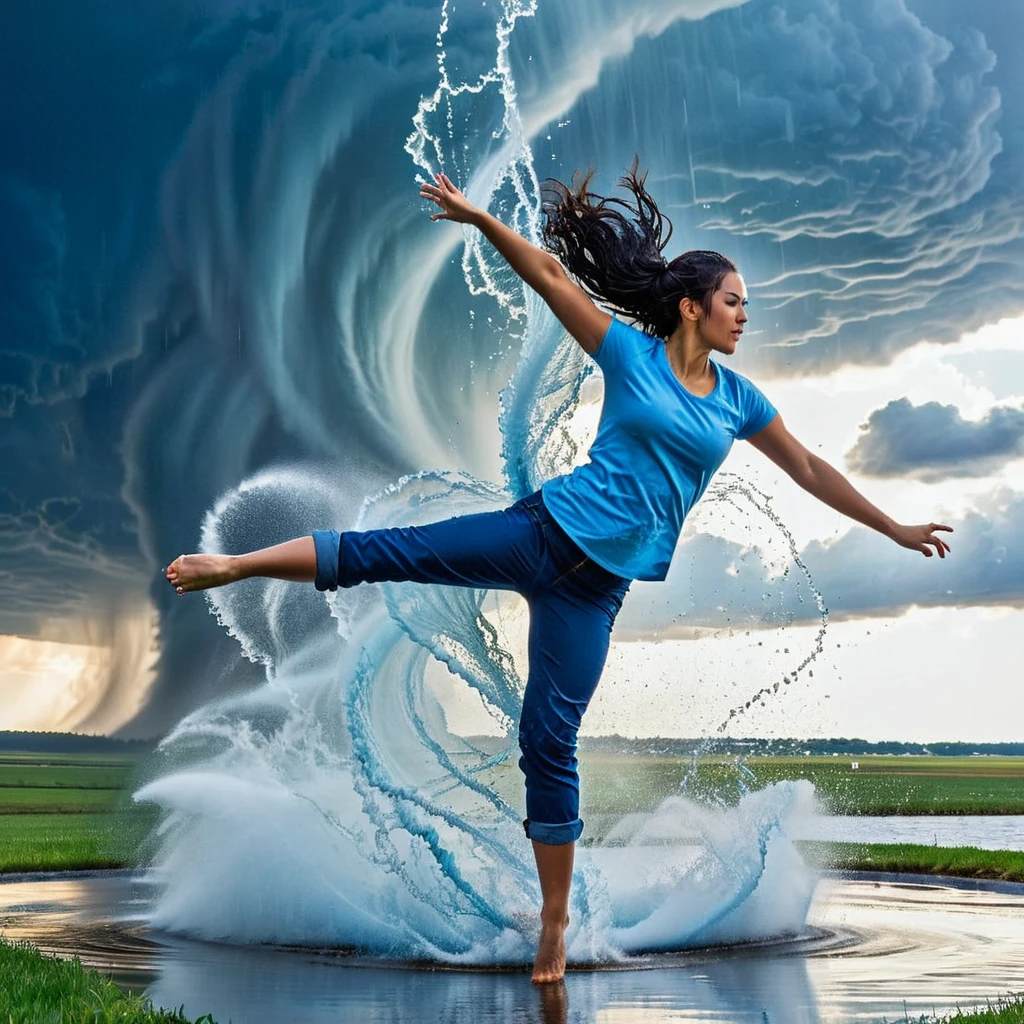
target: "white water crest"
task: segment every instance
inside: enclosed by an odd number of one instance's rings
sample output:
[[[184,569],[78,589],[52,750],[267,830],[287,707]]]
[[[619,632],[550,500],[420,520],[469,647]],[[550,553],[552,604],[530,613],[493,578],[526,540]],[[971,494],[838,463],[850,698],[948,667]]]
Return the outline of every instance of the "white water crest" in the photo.
[[[211,939],[352,947],[384,957],[478,964],[519,963],[533,956],[540,896],[530,846],[522,831],[522,780],[516,768],[516,728],[525,680],[523,600],[465,589],[387,583],[324,596],[307,585],[252,579],[208,594],[211,611],[266,677],[256,690],[207,704],[189,715],[162,741],[154,778],[135,797],[163,808],[152,871],[160,892],[151,918],[154,926]],[[576,962],[612,961],[627,954],[799,933],[814,883],[789,839],[792,822],[809,814],[814,795],[807,784],[783,783],[741,796],[737,808],[701,806],[680,794],[650,813],[629,814],[599,843],[578,850],[568,954]],[[302,466],[264,470],[222,497],[204,519],[202,548],[213,552],[246,550],[325,526],[365,528],[433,521],[462,513],[502,508],[575,462],[580,445],[566,425],[589,370],[548,310],[518,284],[494,254],[469,237],[462,264],[464,283],[498,324],[498,362],[515,367],[500,400],[501,483],[492,483],[455,471],[409,473],[381,491],[343,465],[336,475]],[[444,49],[454,13],[445,2],[438,37],[439,91],[419,104],[407,148],[424,174],[439,168],[458,171],[470,194],[533,239],[538,233],[538,182],[506,54],[517,21],[534,16],[535,5],[504,0],[497,19],[493,65],[457,70]],[[503,740],[498,751],[484,750],[451,729],[444,699],[458,686],[474,693]],[[732,482],[704,499],[723,504],[767,511],[750,490]],[[406,450],[430,450],[411,413],[404,422]],[[780,683],[764,679],[745,706],[764,700]],[[469,132],[464,125],[475,116],[488,130]]]

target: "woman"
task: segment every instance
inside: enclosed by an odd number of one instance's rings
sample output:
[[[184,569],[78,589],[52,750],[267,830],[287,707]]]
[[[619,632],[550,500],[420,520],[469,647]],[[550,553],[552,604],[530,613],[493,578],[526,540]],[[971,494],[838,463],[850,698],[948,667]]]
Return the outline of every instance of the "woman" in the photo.
[[[372,581],[401,580],[517,590],[530,605],[529,668],[519,733],[526,787],[526,833],[532,841],[542,893],[541,934],[532,980],[539,983],[562,979],[574,845],[581,832],[575,735],[604,665],[613,623],[631,579],[664,580],[686,513],[703,492],[736,438],[748,440],[821,501],[913,550],[944,557],[950,547],[936,535],[945,525],[900,526],[860,495],[842,475],[795,440],[765,397],[748,380],[709,357],[734,353],[747,320],[745,284],[732,262],[715,252],[688,252],[667,263],[661,253],[672,232],[633,166],[622,182],[634,200],[605,199],[588,191],[589,177],[572,190],[553,182],[544,202],[546,253],[473,204],[441,173],[419,193],[441,208],[430,217],[479,227],[519,276],[544,299],[569,333],[603,370],[605,402],[589,462],[501,512],[466,516],[422,527],[340,533],[325,531],[242,556],[182,555],[167,568],[166,577],[179,594],[255,576],[313,582],[322,590]],[[591,297],[637,324],[630,326],[593,303]]]

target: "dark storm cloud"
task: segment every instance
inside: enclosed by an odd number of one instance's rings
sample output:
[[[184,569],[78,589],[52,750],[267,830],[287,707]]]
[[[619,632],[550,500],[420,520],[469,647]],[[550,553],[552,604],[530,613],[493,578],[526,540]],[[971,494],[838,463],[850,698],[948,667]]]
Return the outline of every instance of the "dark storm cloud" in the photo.
[[[0,178],[0,223],[4,224],[6,239],[0,251],[0,322],[5,326],[0,354],[0,416],[10,416],[19,397],[32,401],[44,400],[50,395],[67,391],[69,370],[76,378],[72,388],[83,389],[84,377],[67,358],[81,358],[64,324],[67,316],[61,283],[66,250],[65,226],[59,194],[36,189],[12,178]],[[71,350],[60,359],[62,346]]]
[[[0,629],[31,635],[149,587],[163,560],[195,546],[202,517],[218,496],[267,466],[319,460],[353,499],[404,471],[455,465],[497,478],[497,395],[512,369],[514,344],[483,325],[494,308],[467,294],[455,253],[459,236],[426,226],[410,186],[415,170],[403,147],[418,100],[437,85],[438,0],[405,3],[190,0],[160,5],[78,5],[42,0],[7,17],[0,49]],[[528,126],[549,108],[568,124],[533,139],[539,170],[563,175],[593,162],[609,180],[639,149],[677,222],[679,244],[719,247],[742,258],[755,302],[754,352],[768,371],[882,358],[925,335],[941,339],[1020,308],[1023,111],[992,52],[1010,61],[1013,33],[932,27],[893,0],[847,5],[820,0],[677,3],[545,3],[517,25],[509,46]],[[179,713],[227,685],[245,685],[247,668],[200,602],[180,602],[154,584],[165,654],[141,730],[160,731]],[[445,130],[456,168],[485,165],[500,146],[501,98],[494,89],[464,95]],[[449,70],[470,80],[493,65],[498,4],[454,9],[445,45]],[[699,581],[722,569],[721,606],[737,607],[747,572],[725,573],[735,554],[710,545]]]
[[[845,458],[850,469],[869,476],[884,477],[914,476],[929,481],[953,477],[986,476],[1007,460],[1024,455],[1024,408],[995,407],[980,421],[970,421],[963,418],[956,406],[932,402],[915,407],[906,399],[900,399],[872,412],[855,445]]]
[[[144,566],[134,522],[119,493],[123,472],[118,454],[125,407],[135,393],[128,367],[103,376],[79,398],[50,398],[45,403],[22,401],[0,426],[0,633],[35,634],[39,625],[89,614],[111,601],[120,603],[126,591],[142,594]]]
[[[627,59],[606,65],[597,86],[545,128],[536,145],[540,169],[566,176],[574,166],[596,164],[607,187],[636,150],[651,169],[649,184],[675,218],[677,233],[671,247],[714,247],[738,257],[750,285],[752,319],[743,355],[763,371],[785,375],[799,369],[829,370],[845,363],[885,360],[922,339],[949,341],[984,323],[1018,313],[1024,304],[1024,201],[1018,185],[1024,172],[1023,110],[999,62],[1016,63],[1015,40],[1024,29],[1024,10],[1007,13],[1004,31],[986,35],[971,24],[972,14],[960,7],[956,25],[930,26],[926,4],[915,14],[900,0],[855,4],[821,0],[754,0],[695,23],[678,21],[655,39],[639,38]],[[542,82],[528,95],[541,107],[547,99]]]
[[[329,457],[343,493],[346,475],[358,473],[369,490],[413,466],[407,454],[427,432],[404,431],[386,402],[406,410],[417,397],[402,390],[415,376],[412,360],[389,344],[400,327],[415,340],[417,301],[383,338],[380,308],[392,315],[388,281],[408,279],[412,259],[401,224],[423,220],[412,186],[413,168],[403,148],[417,100],[437,83],[437,3],[186,3],[112,13],[44,2],[8,19],[0,66],[0,194],[5,232],[0,241],[0,306],[6,322],[0,336],[0,560],[0,630],[44,636],[121,596],[147,590],[161,611],[165,659],[142,730],[157,732],[208,695],[248,682],[250,671],[200,602],[179,602],[154,579],[160,564],[197,544],[202,516],[220,494],[269,464]],[[449,48],[452,61],[478,65],[495,46],[493,9],[463,13]],[[425,352],[427,366],[449,385],[472,375],[464,349],[449,330],[444,353]],[[449,424],[457,400],[431,395]],[[375,409],[364,393],[369,380],[381,402]]]
[[[949,521],[955,533],[946,535],[953,552],[943,560],[898,547],[882,535],[857,526],[834,543],[813,542],[798,552],[833,619],[898,615],[912,607],[951,607],[984,604],[1024,607],[1024,551],[1017,539],[1024,510],[1024,494],[1002,490],[960,520]],[[792,567],[784,576],[767,571],[757,545],[781,540],[768,524],[752,534],[759,539],[749,548],[712,536],[700,535],[679,547],[668,580],[662,584],[634,584],[616,626],[623,638],[659,632],[664,636],[685,635],[694,628],[773,628],[787,623],[809,623],[819,618],[815,600],[800,570]]]

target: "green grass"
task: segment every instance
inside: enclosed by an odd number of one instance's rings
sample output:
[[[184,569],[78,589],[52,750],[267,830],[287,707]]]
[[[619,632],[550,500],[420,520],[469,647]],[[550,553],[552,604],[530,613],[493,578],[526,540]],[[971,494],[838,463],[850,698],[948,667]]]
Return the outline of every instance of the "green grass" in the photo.
[[[23,788],[0,788],[0,817],[19,814],[92,813],[114,810],[125,801],[125,794],[120,789],[76,789],[27,787]]]
[[[1024,1024],[1024,998],[1017,996],[998,1000],[986,1008],[964,1011],[958,1011],[953,1015],[937,1019],[924,1016],[912,1018],[908,1016],[898,1019],[892,1024],[962,1024]]]
[[[24,944],[10,944],[0,940],[0,1021],[4,1024],[181,1024],[192,1020],[181,1013],[155,1009],[144,997],[128,995],[102,974],[84,968],[78,959],[66,960],[49,957]],[[212,1017],[206,1016],[196,1021],[214,1024]]]
[[[130,767],[138,763],[142,756],[134,753],[75,753],[20,751],[8,751],[0,752],[0,765],[17,764],[85,766]]]
[[[7,753],[0,757],[0,872],[76,870],[123,867],[137,863],[138,850],[157,818],[154,809],[132,807],[129,795],[136,760],[129,757]]]
[[[0,872],[79,870],[123,867],[137,863],[138,851],[156,820],[156,815],[150,808],[130,812],[103,814],[34,814],[0,815]]]
[[[874,844],[811,842],[798,842],[801,852],[809,862],[816,866],[841,870],[931,874],[1019,882],[1024,882],[1024,852],[980,849],[971,847],[940,847],[911,844]]]
[[[731,759],[704,758],[694,768],[689,760],[676,757],[592,754],[581,757],[585,812],[603,814],[652,809],[668,796],[680,794],[679,782],[690,774],[685,794],[701,800],[737,803],[742,783],[754,789],[785,779],[808,779],[814,786],[824,806],[833,813],[866,815],[917,814],[1024,814],[1024,758],[948,758],[877,756],[857,758],[859,770],[851,769],[851,758],[803,757],[752,757],[743,762],[751,777],[744,777]]]
[[[112,766],[108,764],[97,764],[93,765],[36,763],[6,764],[0,762],[0,800],[4,788],[22,788],[29,787],[54,788],[123,790],[130,782],[131,766]]]
[[[600,834],[602,824],[630,811],[652,810],[667,796],[680,794],[679,783],[690,772],[689,796],[734,804],[739,798],[741,780],[752,789],[785,779],[809,778],[824,803],[832,812],[852,814],[1024,813],[1024,758],[954,758],[878,756],[858,757],[859,769],[852,771],[849,758],[813,757],[752,757],[743,762],[750,776],[745,776],[731,759],[706,757],[695,765],[677,757],[595,754],[583,757],[582,817],[591,819],[591,839]],[[0,756],[0,871],[67,870],[124,866],[137,863],[138,849],[158,816],[154,808],[136,808],[128,803],[134,765],[133,760],[65,755],[14,755]],[[1005,878],[988,851],[977,855],[988,864],[983,875],[979,864],[947,867],[949,873]],[[510,798],[519,796],[522,781],[512,761],[497,770]],[[913,865],[898,867],[900,856],[894,852],[884,868],[872,863],[876,870],[936,871],[920,865],[922,857],[916,854]],[[906,846],[903,850],[935,850]]]

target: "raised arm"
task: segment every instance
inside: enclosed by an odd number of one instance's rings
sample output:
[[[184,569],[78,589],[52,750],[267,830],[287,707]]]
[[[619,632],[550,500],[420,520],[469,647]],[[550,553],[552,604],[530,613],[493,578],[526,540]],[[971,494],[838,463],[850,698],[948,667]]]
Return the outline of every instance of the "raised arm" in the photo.
[[[904,525],[898,524],[870,502],[852,486],[846,478],[827,462],[807,450],[786,428],[781,417],[777,415],[764,429],[748,438],[751,444],[784,470],[803,488],[815,497],[841,513],[883,534],[902,546],[920,552],[929,558],[933,555],[932,546],[942,559],[950,549],[949,544],[935,535],[937,531],[952,532],[952,527],[942,524]]]
[[[421,185],[420,197],[434,201],[443,211],[431,215],[431,220],[448,220],[478,227],[525,283],[540,295],[558,319],[585,351],[591,354],[597,350],[609,326],[611,316],[597,307],[586,293],[568,277],[559,262],[548,253],[531,243],[492,215],[470,203],[445,175],[437,174],[435,184],[425,183]]]

